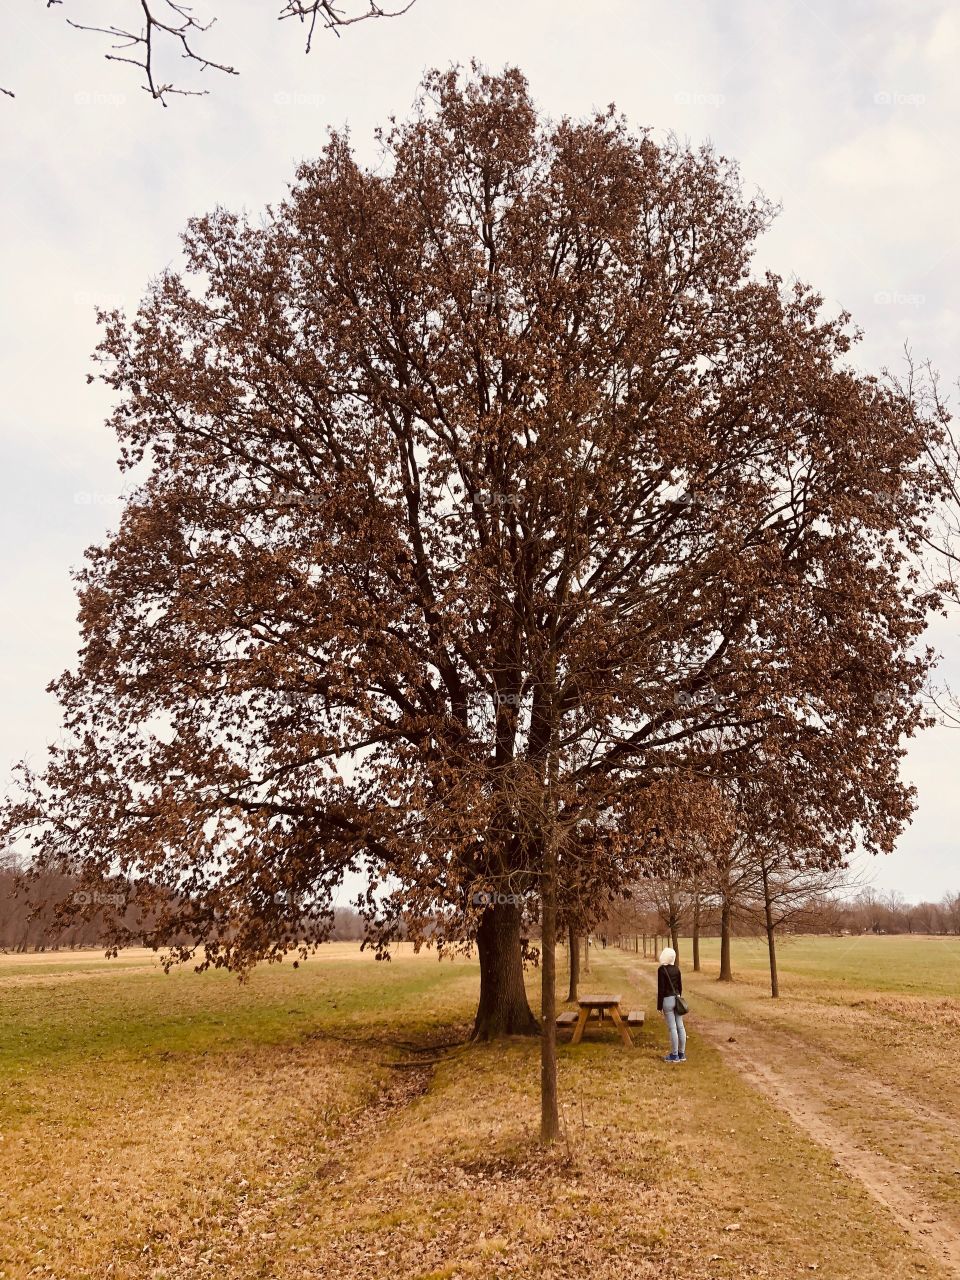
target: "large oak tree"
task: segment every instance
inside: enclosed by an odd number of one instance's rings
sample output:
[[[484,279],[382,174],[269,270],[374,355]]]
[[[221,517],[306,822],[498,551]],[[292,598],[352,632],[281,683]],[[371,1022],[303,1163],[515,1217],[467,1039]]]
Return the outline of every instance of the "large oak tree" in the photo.
[[[930,426],[902,390],[852,369],[847,316],[825,317],[812,290],[751,272],[753,249],[773,210],[743,195],[735,165],[713,152],[633,132],[612,108],[583,121],[539,119],[520,71],[491,74],[429,73],[413,117],[383,133],[381,161],[364,168],[341,133],[299,171],[287,199],[255,220],[220,209],[188,225],[184,269],[157,278],[133,319],[107,314],[99,360],[118,401],[112,424],[138,485],[116,532],[79,574],[83,644],[77,667],[55,682],[68,734],[7,814],[6,830],[29,830],[40,866],[61,865],[122,886],[159,947],[189,931],[209,963],[240,968],[325,936],[331,894],[350,869],[367,874],[370,938],[385,949],[402,925],[453,947],[476,939],[482,967],[476,1035],[537,1031],[523,988],[524,920],[587,918],[638,877],[675,826],[681,780],[768,772],[786,817],[813,832],[824,861],[891,847],[912,806],[898,775],[902,741],[923,719],[916,700],[928,658],[915,650],[928,604],[909,569],[933,485],[923,465]],[[115,943],[137,936],[118,910]]]

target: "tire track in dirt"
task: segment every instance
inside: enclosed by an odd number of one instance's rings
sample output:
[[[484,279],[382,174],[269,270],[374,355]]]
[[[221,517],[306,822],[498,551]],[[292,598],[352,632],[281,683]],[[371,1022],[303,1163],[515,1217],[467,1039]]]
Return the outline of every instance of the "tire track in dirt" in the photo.
[[[769,1043],[811,1059],[815,1057],[834,1066],[827,1081],[835,1092],[841,1092],[839,1086],[847,1085],[845,1092],[848,1097],[870,1094],[884,1102],[886,1106],[902,1111],[912,1121],[918,1117],[939,1130],[937,1150],[941,1150],[944,1130],[958,1144],[958,1157],[955,1167],[960,1168],[960,1117],[938,1109],[838,1058],[829,1058],[826,1051],[800,1036],[780,1026],[764,1026],[760,1032]],[[711,992],[703,997],[735,1018],[739,1009]],[[740,1026],[749,1025],[753,1030],[757,1024],[745,1022]],[[862,1091],[858,1095],[851,1086],[855,1085]]]
[[[960,1141],[960,1124],[932,1108],[916,1107],[907,1096],[856,1070],[839,1076],[836,1062],[798,1037],[762,1030],[749,1021],[729,1021],[704,1014],[699,1004],[694,1028],[718,1049],[724,1059],[753,1087],[781,1108],[810,1138],[831,1152],[837,1165],[849,1176],[855,1178],[894,1218],[915,1244],[952,1276],[960,1277],[960,1230],[925,1198],[918,1184],[918,1176],[932,1151],[942,1159],[944,1136],[911,1132],[918,1168],[867,1147],[861,1138],[847,1132],[830,1112],[828,1097],[837,1095],[846,1102],[883,1097],[907,1113],[923,1114],[931,1122],[946,1129],[949,1137]],[[722,1000],[697,992],[697,998],[729,1010]],[[638,978],[652,984],[654,975],[645,969],[633,968]]]

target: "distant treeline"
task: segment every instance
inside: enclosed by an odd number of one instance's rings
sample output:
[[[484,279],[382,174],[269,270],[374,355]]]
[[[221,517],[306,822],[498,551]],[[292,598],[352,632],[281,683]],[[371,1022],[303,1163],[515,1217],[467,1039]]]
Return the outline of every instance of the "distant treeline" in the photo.
[[[778,924],[785,932],[820,934],[915,934],[960,935],[960,892],[947,893],[937,902],[908,903],[898,892],[882,893],[868,887],[849,897],[835,891],[809,891],[800,884],[792,897],[781,889]],[[8,852],[0,851],[0,952],[21,952],[100,947],[105,945],[105,929],[98,913],[57,926],[55,905],[82,891],[78,878],[51,873],[31,882],[29,896],[16,893],[17,859]],[[721,908],[704,894],[692,905],[677,890],[663,891],[663,903],[648,883],[639,888],[634,900],[623,902],[596,926],[598,934],[615,938],[620,935],[688,932],[692,927],[699,936],[721,933]],[[764,932],[762,910],[746,896],[731,901],[730,931],[741,936]],[[354,909],[343,907],[335,909],[330,941],[360,941],[364,936],[364,920]],[[535,922],[529,931],[532,937],[540,936]],[[34,913],[36,901],[46,904]]]
[[[828,899],[821,903],[810,919],[802,921],[801,930],[830,933],[864,933],[960,935],[960,892],[948,892],[937,902],[908,903],[898,892],[880,893],[868,887],[849,899]]]
[[[790,898],[782,897],[778,925],[782,932],[801,934],[913,934],[960,935],[960,892],[950,892],[937,902],[908,903],[899,892],[883,893],[868,887],[848,896],[837,892],[799,892]],[[633,905],[623,904],[612,910],[606,920],[598,923],[596,932],[614,937],[643,933],[652,935],[697,932],[701,937],[722,934],[722,913],[719,904],[704,897],[697,905],[697,918],[694,924],[694,908],[676,892],[668,901],[664,891],[662,903],[647,887],[645,896],[639,894]],[[745,896],[732,899],[730,917],[732,933],[746,937],[764,932],[763,904]]]
[[[102,919],[96,912],[87,919],[77,918],[68,924],[58,926],[55,917],[56,904],[68,899],[72,894],[84,892],[78,879],[68,875],[48,874],[31,881],[28,894],[16,892],[18,864],[14,855],[0,851],[0,952],[25,952],[104,947],[105,933]],[[336,908],[331,935],[333,941],[361,940],[364,931],[363,920],[352,908]],[[37,913],[33,909],[38,902],[44,904]],[[92,906],[96,905],[95,895],[87,894],[87,899],[93,898]]]

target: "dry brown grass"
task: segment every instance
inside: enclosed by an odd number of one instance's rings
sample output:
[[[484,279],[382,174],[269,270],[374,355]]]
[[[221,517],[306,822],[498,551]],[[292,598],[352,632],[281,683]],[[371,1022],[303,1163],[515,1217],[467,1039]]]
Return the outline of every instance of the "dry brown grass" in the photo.
[[[538,1046],[523,1042],[455,1049],[436,1068],[392,1068],[384,1063],[418,1060],[403,1040],[425,1044],[464,1038],[476,990],[476,967],[403,952],[386,968],[344,946],[295,972],[286,966],[258,971],[247,988],[220,976],[113,970],[85,955],[74,962],[85,982],[20,982],[3,996],[0,1174],[6,1197],[0,1235],[2,1280],[140,1279],[390,1277],[409,1279],[566,1276],[574,1267],[595,1276],[788,1276],[803,1272],[866,1280],[937,1274],[857,1185],[693,1035],[686,1067],[663,1064],[664,1035],[655,1014],[630,1053],[610,1034],[560,1049],[567,1142],[547,1157],[536,1148]],[[616,986],[651,1011],[648,989],[621,955],[596,953],[590,983]]]
[[[773,1068],[789,1073],[801,1064],[836,1127],[863,1147],[900,1166],[901,1178],[919,1203],[926,1202],[960,1233],[960,1078],[955,1068],[960,1052],[960,997],[935,991],[922,995],[887,989],[875,990],[866,985],[866,973],[855,974],[840,983],[832,973],[787,975],[780,1000],[772,1000],[754,975],[733,984],[718,984],[710,967],[701,977],[685,976],[708,1012],[740,1023],[746,1038],[753,1031],[763,1038],[763,1055]],[[890,953],[904,955],[903,974],[910,979],[918,972],[912,953],[924,940],[886,939]],[[923,970],[935,987],[944,977],[933,966]],[[933,954],[944,954],[944,940],[937,939]]]

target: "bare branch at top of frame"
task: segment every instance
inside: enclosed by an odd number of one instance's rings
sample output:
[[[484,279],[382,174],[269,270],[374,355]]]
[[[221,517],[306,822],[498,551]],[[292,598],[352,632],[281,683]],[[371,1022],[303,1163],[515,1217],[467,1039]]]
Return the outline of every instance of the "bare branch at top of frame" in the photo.
[[[199,65],[202,71],[210,68],[232,75],[238,74],[235,68],[203,56],[191,44],[191,39],[210,30],[216,19],[203,23],[196,18],[189,7],[171,0],[161,0],[164,6],[161,17],[148,0],[139,0],[144,24],[137,33],[120,27],[95,27],[67,19],[68,25],[79,30],[91,31],[110,36],[115,42],[112,47],[116,52],[105,55],[107,60],[129,63],[142,69],[146,77],[146,90],[166,107],[165,95],[201,96],[208,91],[179,89],[171,83],[158,80],[156,73],[156,43],[160,36],[167,36],[181,48],[180,56]],[[130,50],[130,57],[119,51]]]
[[[214,70],[230,75],[238,74],[237,68],[200,53],[193,41],[210,31],[216,20],[215,16],[204,22],[195,15],[192,7],[177,0],[130,0],[131,9],[139,9],[138,22],[126,24],[98,26],[66,18],[67,24],[75,29],[107,36],[111,41],[111,52],[105,54],[106,60],[128,63],[141,69],[145,76],[144,89],[165,107],[167,95],[202,96],[209,91],[179,88],[171,80],[163,78],[158,70],[162,49],[171,45],[182,60],[194,63],[203,71]],[[339,28],[374,18],[399,17],[413,7],[415,0],[388,8],[374,0],[364,0],[365,7],[354,13],[348,5],[331,0],[284,0],[277,19],[296,18],[307,27],[306,52],[310,51],[316,24],[339,35]],[[47,9],[63,4],[64,0],[46,0]],[[0,86],[0,94],[14,98],[13,90]]]
[[[288,0],[279,16],[279,20],[294,17],[307,24],[306,52],[310,51],[314,32],[318,20],[322,20],[323,27],[339,35],[339,28],[377,17],[398,17],[412,8],[416,0],[410,0],[400,8],[387,9],[373,0],[369,0],[366,11],[351,15],[331,0]]]

